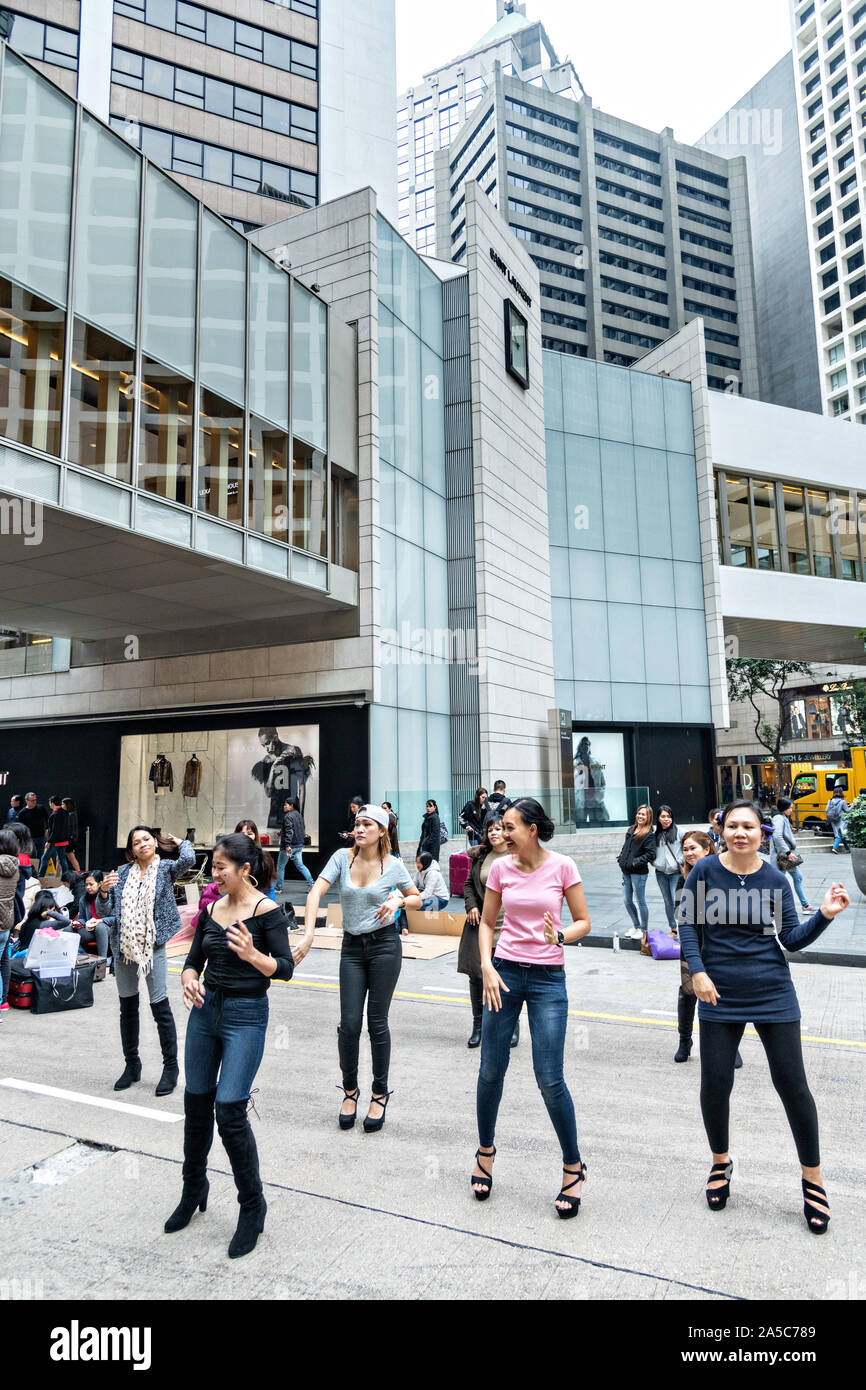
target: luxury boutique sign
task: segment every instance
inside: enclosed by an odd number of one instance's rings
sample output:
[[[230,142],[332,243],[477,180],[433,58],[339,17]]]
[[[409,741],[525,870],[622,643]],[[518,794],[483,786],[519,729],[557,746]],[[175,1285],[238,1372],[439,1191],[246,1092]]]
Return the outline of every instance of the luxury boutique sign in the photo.
[[[531,297],[492,246],[489,251],[491,260],[504,276],[509,284],[528,307],[531,307],[532,301]]]

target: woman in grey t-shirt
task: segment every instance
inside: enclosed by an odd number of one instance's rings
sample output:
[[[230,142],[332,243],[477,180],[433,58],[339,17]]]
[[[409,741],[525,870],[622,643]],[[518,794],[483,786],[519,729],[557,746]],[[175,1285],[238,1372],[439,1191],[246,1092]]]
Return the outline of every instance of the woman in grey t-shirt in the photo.
[[[388,1097],[388,1076],[390,1053],[389,1009],[402,964],[402,946],[393,919],[402,906],[420,908],[421,898],[402,862],[390,853],[388,813],[379,806],[367,805],[360,808],[355,823],[353,849],[339,849],[320,872],[306,901],[305,936],[292,953],[296,966],[303,959],[313,942],[315,922],[320,898],[332,883],[339,886],[344,932],[340,963],[340,1024],[338,1030],[339,1055],[345,1098],[338,1118],[341,1129],[354,1126],[359,1098],[358,1077],[359,1041],[366,998],[373,1067],[372,1101],[363,1123],[366,1133],[382,1129]]]

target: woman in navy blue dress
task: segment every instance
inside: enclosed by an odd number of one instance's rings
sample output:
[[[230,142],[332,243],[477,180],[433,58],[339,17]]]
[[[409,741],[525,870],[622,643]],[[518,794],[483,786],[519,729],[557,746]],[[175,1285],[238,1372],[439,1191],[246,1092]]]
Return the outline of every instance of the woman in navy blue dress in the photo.
[[[729,1105],[736,1053],[747,1022],[753,1022],[767,1056],[773,1084],[783,1103],[795,1141],[803,1175],[804,1214],[810,1230],[819,1235],[826,1230],[830,1215],[821,1176],[817,1113],[803,1067],[799,1005],[782,947],[792,951],[811,945],[851,901],[842,884],[832,884],[816,914],[800,923],[787,876],[759,856],[762,834],[760,810],[749,801],[737,801],[722,812],[723,852],[699,860],[687,878],[679,910],[679,936],[699,1004],[701,1071],[701,1109],[714,1163],[705,1190],[710,1209],[723,1210],[728,1198],[733,1167],[729,1152]],[[700,944],[696,926],[703,928]]]

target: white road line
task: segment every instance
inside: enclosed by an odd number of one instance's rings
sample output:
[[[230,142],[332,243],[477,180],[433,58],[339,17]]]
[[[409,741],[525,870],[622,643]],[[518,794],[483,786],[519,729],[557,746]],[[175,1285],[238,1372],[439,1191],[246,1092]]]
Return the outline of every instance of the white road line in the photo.
[[[643,1014],[662,1017],[677,1017],[677,1013],[674,1011],[670,1011],[646,1009],[642,1009],[639,1011]]]
[[[50,1097],[128,1114],[141,1116],[167,1123],[177,1123],[183,1119],[183,1115],[164,1112],[154,1109],[96,1097],[82,1093],[7,1077],[0,1079],[0,1086]]]
[[[310,972],[304,971],[301,979],[332,981],[338,980],[338,975],[322,974],[311,974]]]
[[[448,994],[460,994],[469,997],[469,991],[450,986],[427,985],[422,987],[422,990],[434,992],[440,994],[447,990]]]

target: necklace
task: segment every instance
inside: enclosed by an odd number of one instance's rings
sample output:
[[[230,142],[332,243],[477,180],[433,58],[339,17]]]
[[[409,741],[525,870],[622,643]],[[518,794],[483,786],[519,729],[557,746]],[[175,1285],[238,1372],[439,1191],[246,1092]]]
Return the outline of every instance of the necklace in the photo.
[[[759,862],[757,869],[753,869],[744,874],[740,874],[737,870],[728,870],[731,872],[738,878],[741,888],[745,888],[745,881],[747,877],[756,872],[759,872],[762,866]]]

